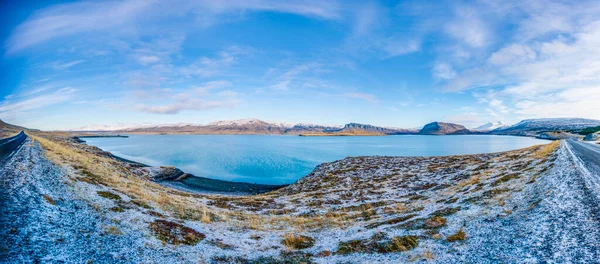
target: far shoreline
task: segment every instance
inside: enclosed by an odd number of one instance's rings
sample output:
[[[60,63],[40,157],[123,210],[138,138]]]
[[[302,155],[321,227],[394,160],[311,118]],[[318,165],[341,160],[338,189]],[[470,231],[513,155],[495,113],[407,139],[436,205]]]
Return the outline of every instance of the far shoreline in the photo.
[[[198,176],[184,172],[187,176],[182,179],[176,180],[174,179],[160,180],[156,182],[169,187],[196,193],[204,194],[245,195],[259,194],[279,189],[292,184],[298,180],[285,184],[260,184],[243,181],[234,181]],[[411,155],[407,156],[395,155],[360,155],[351,157],[368,157],[372,156],[387,157],[440,157],[470,155],[477,155],[493,153],[498,153],[520,149],[520,148],[501,151],[477,153],[423,156],[415,156]],[[152,166],[139,162],[135,161],[135,158],[124,158],[107,151],[81,140],[80,143],[97,148],[104,152],[108,155],[118,160],[135,166],[146,167],[163,167],[161,166]],[[475,134],[437,135],[407,134],[400,134],[398,135],[386,135],[389,136],[496,136],[507,137],[516,135]],[[168,134],[172,135],[229,136],[292,136],[290,135],[256,134],[224,134]],[[189,184],[185,179],[193,179],[201,184]],[[315,166],[316,167],[323,164],[337,161],[342,159],[337,159],[330,161],[322,162]],[[540,138],[519,135],[519,137],[528,137],[538,139]],[[126,137],[118,137],[110,136],[110,138],[128,138]],[[160,135],[158,134],[142,134],[145,135]],[[355,136],[358,137],[372,137],[370,136]],[[94,138],[103,138],[101,136]],[[346,137],[342,136],[335,135],[339,137]],[[77,136],[72,137],[77,139]]]

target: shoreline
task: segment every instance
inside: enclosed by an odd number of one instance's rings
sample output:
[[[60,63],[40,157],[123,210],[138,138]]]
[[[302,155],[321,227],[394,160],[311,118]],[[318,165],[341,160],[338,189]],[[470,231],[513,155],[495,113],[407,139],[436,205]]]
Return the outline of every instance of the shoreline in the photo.
[[[151,166],[143,163],[120,157],[108,151],[103,150],[95,146],[88,145],[85,141],[81,142],[76,136],[72,138],[78,140],[77,143],[96,148],[106,155],[131,166],[150,169],[155,168],[165,169],[166,168],[172,168],[180,172],[166,177],[163,175],[158,175],[152,178],[152,180],[162,185],[172,188],[182,190],[199,194],[211,194],[234,195],[251,195],[264,193],[276,190],[288,186],[289,184],[276,185],[274,184],[261,184],[246,182],[229,181],[198,176],[183,171],[173,166]]]
[[[297,181],[287,184],[260,184],[248,182],[223,180],[199,176],[182,171],[177,176],[169,177],[162,179],[151,179],[164,186],[175,189],[200,194],[243,195],[252,195],[265,193],[287,187],[295,183]],[[123,158],[108,151],[92,145],[88,145],[86,141],[80,140],[78,135],[72,138],[80,144],[99,149],[106,155],[122,162],[138,167],[151,168],[172,167],[179,170],[177,167],[165,165],[152,166],[129,159]],[[372,155],[352,156],[353,158],[366,157],[401,157],[416,158],[439,157],[466,156],[488,154],[495,154],[522,149],[520,148],[494,152],[463,154],[422,156],[392,156]],[[375,135],[378,136],[479,136],[483,135],[492,136],[506,136],[529,137],[539,139],[545,139],[531,136],[517,135],[479,134],[434,135],[410,134],[402,134],[400,135]],[[336,160],[319,163],[315,168],[327,163],[336,162],[344,159],[344,158]],[[293,136],[291,135],[281,135],[265,134],[265,136]],[[185,135],[206,135],[204,134],[182,134]],[[328,135],[331,136],[337,136],[344,137],[344,135]],[[308,175],[304,175],[297,180],[299,180]],[[225,134],[228,136],[233,136],[233,134]],[[365,136],[363,135],[352,135],[355,136]],[[553,141],[550,138],[545,140]],[[150,134],[154,136],[160,134]],[[245,136],[249,134],[240,134]],[[121,138],[128,138],[126,136]],[[191,181],[195,183],[188,183]]]

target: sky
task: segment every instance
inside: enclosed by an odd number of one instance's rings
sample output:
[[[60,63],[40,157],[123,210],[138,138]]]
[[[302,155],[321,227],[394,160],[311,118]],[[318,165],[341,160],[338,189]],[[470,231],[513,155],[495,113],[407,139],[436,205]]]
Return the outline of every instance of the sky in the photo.
[[[46,130],[68,129],[91,125],[194,123],[203,124],[217,120],[256,118],[271,121],[338,125],[353,122],[395,127],[414,128],[433,121],[453,122],[473,127],[492,121],[515,123],[522,119],[550,117],[579,117],[600,119],[600,1],[532,1],[528,0],[438,1],[320,1],[303,0],[187,1],[123,0],[119,1],[1,1],[0,36],[2,43],[0,54],[0,119],[10,123]]]

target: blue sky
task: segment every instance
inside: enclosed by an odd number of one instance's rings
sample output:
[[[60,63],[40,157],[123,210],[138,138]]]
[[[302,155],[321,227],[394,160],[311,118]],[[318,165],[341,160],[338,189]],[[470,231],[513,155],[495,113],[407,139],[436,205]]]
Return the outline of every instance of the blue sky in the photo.
[[[40,129],[68,129],[92,124],[153,123],[204,123],[222,119],[256,118],[273,121],[336,124],[356,122],[398,127],[418,127],[430,121],[457,122],[470,127],[497,120],[512,123],[525,118],[548,117],[577,117],[600,118],[600,5],[597,1],[494,1],[266,1],[129,1],[3,1],[0,34],[2,41],[0,118],[8,122]]]

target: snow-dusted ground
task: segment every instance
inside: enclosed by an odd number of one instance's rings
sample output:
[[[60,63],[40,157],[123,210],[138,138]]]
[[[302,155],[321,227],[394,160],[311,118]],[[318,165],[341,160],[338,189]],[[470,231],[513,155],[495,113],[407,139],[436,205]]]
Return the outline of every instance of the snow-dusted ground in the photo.
[[[104,183],[84,179],[81,169],[73,169],[77,164],[56,165],[50,162],[39,145],[29,140],[2,168],[0,220],[0,262],[59,262],[84,263],[90,259],[95,263],[112,262],[135,263],[258,263],[301,262],[330,263],[475,262],[541,263],[596,262],[600,257],[599,202],[593,182],[599,176],[580,170],[581,161],[569,143],[563,142],[558,148],[538,147],[501,153],[443,157],[355,157],[320,165],[315,171],[289,187],[263,195],[239,197],[205,194],[188,194],[173,190],[162,194],[165,200],[143,206],[136,202],[140,197]],[[150,229],[155,220],[165,219],[192,229],[205,235],[204,239],[191,245],[176,245],[159,240]],[[419,245],[385,253],[375,253],[379,249],[373,241],[380,243],[412,235]],[[314,243],[304,249],[291,249],[281,244],[283,239],[289,232],[314,239]],[[193,218],[178,219],[189,210],[201,210],[205,207],[215,218],[208,221]],[[463,229],[466,236],[465,240],[450,241],[454,234]],[[184,201],[192,207],[170,207],[171,201]],[[342,243],[352,241],[358,247],[342,250]],[[151,192],[159,189],[147,189],[147,197],[154,197]],[[243,219],[248,223],[240,223],[237,218]]]
[[[171,263],[183,260],[182,252],[173,251],[156,240],[148,238],[148,233],[139,231],[147,226],[143,223],[153,218],[136,210],[128,210],[128,214],[120,214],[106,209],[115,205],[113,201],[96,195],[98,190],[107,190],[103,187],[73,182],[65,170],[54,165],[43,156],[39,144],[28,140],[1,169],[0,209],[0,263],[141,263]],[[196,252],[193,256],[198,257],[200,253]]]

